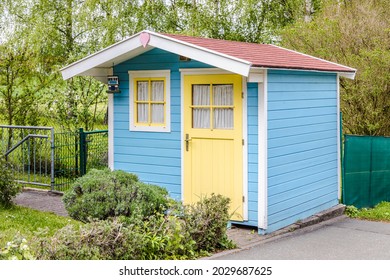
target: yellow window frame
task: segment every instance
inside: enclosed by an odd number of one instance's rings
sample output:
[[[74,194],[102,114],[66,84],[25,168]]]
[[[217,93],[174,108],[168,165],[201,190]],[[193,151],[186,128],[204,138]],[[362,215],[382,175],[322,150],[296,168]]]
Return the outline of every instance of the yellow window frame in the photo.
[[[147,126],[166,127],[166,102],[166,77],[154,77],[152,78],[134,78],[133,83],[134,81],[134,124],[137,126]],[[163,81],[164,85],[163,101],[152,101],[152,89],[151,85],[153,81]],[[164,116],[164,123],[152,123],[152,105],[156,104],[161,104],[165,107],[163,108]],[[138,82],[148,82],[148,99],[145,101],[138,101]],[[148,104],[148,122],[146,123],[142,122],[138,122],[138,104]]]
[[[193,105],[192,102],[194,101],[191,101],[191,105],[190,106],[191,109],[209,109],[210,111],[210,127],[208,128],[198,128],[203,130],[207,129],[212,130],[217,129],[221,130],[221,128],[215,128],[214,121],[214,113],[215,115],[214,109],[235,109],[234,102],[234,97],[233,100],[233,105],[215,105],[214,102],[214,95],[213,86],[218,85],[232,85],[233,87],[233,83],[210,83],[204,84],[206,83],[202,83],[198,84],[192,84],[195,85],[207,85],[210,87],[209,90],[209,105]],[[224,129],[225,130],[229,130],[234,129],[234,122],[232,128]]]

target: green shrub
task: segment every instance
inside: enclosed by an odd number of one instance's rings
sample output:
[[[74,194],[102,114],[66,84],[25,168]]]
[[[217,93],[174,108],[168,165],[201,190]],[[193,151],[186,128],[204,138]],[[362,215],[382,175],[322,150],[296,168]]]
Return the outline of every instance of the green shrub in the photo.
[[[229,249],[234,247],[234,244],[227,238],[227,225],[230,219],[229,210],[230,199],[221,195],[212,194],[210,197],[205,197],[195,204],[184,206],[184,213],[183,218],[185,222],[185,229],[196,243],[196,250],[210,252],[221,249]]]
[[[141,253],[138,259],[151,260],[194,259],[202,252],[196,252],[196,242],[191,237],[190,233],[185,229],[183,221],[176,216],[170,215],[165,216],[162,214],[156,214],[143,222],[141,230],[142,240],[142,248]]]
[[[157,212],[144,219],[132,219],[130,224],[128,217],[121,216],[102,220],[94,220],[77,227],[70,225],[58,230],[51,238],[46,235],[36,237],[33,244],[32,248],[36,248],[35,256],[39,259],[57,260],[150,260],[195,259],[199,257],[218,250],[234,248],[234,244],[228,239],[226,234],[228,218],[229,199],[219,195],[212,195],[191,206],[184,206],[179,202],[175,204],[175,211],[165,214]]]
[[[30,247],[29,247],[26,239],[18,235],[18,236],[15,237],[13,241],[7,242],[6,246],[4,248],[0,249],[0,260],[34,260],[35,258],[31,252]]]
[[[41,237],[36,240],[37,245],[33,246],[38,249],[36,253],[37,259],[56,260],[101,260],[122,259],[131,258],[133,252],[137,247],[138,236],[134,235],[130,238],[130,230],[121,223],[117,221],[103,220],[97,220],[79,227],[69,225],[59,230],[51,237]]]
[[[147,217],[157,212],[162,212],[166,210],[168,203],[168,192],[163,188],[158,186],[146,184],[139,181],[137,176],[123,171],[111,171],[106,169],[104,170],[92,170],[82,177],[76,180],[68,192],[66,192],[63,198],[64,203],[69,215],[75,219],[86,222],[91,218],[104,220],[110,217],[125,216],[130,218]]]
[[[38,259],[55,260],[152,260],[175,259],[189,259],[195,257],[194,246],[194,242],[190,240],[188,234],[183,233],[179,219],[173,216],[165,217],[162,215],[156,215],[145,221],[141,221],[140,224],[125,224],[121,222],[120,218],[93,221],[78,228],[71,226],[67,226],[60,230],[51,238],[43,237],[38,239],[35,247],[39,249],[36,254]]]
[[[345,214],[350,217],[352,218],[356,218],[358,216],[359,212],[359,211],[355,206],[351,205],[347,206],[346,206],[345,210]]]
[[[16,184],[14,181],[13,174],[12,170],[9,165],[4,158],[5,157],[0,156],[0,204],[5,205],[3,206],[8,206],[12,204],[12,198],[16,196],[21,190],[21,189],[20,185]]]

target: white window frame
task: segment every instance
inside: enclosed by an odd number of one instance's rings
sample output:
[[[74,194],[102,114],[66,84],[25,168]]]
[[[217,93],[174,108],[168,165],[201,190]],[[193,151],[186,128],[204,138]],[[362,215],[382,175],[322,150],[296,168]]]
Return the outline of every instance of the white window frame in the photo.
[[[147,71],[128,71],[129,77],[129,127],[130,131],[160,132],[171,132],[170,109],[170,70],[149,70]],[[156,126],[142,125],[136,123],[135,114],[135,97],[134,93],[135,87],[134,81],[140,78],[165,78],[165,114],[165,125],[160,126]]]

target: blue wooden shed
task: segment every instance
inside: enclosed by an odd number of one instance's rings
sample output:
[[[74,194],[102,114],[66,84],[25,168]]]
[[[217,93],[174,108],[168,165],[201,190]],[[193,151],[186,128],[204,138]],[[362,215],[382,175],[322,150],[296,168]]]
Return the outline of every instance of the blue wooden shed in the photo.
[[[109,166],[113,169],[120,169],[137,174],[143,181],[166,187],[172,197],[192,204],[202,196],[218,192],[231,198],[232,223],[257,227],[260,234],[269,233],[337,205],[339,200],[340,181],[339,80],[340,76],[353,79],[357,70],[270,44],[256,44],[143,31],[61,69],[64,80],[76,76],[92,76],[105,83],[110,75],[110,82],[119,80],[119,86],[109,93]]]

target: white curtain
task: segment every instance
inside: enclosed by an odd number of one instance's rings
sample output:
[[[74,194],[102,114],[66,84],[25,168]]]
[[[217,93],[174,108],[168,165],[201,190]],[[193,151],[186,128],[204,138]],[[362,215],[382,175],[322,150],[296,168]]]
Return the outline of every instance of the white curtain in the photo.
[[[137,84],[137,101],[148,101],[148,81],[138,81]],[[137,106],[137,122],[140,123],[148,123],[148,104],[138,103]]]
[[[151,101],[164,102],[164,81],[152,81],[151,84],[151,88],[152,92]],[[153,104],[152,102],[151,109],[151,113],[152,123],[160,123],[158,124],[164,123],[164,104]]]
[[[210,105],[210,86],[208,85],[193,85],[192,100],[192,105],[195,106],[199,106]],[[193,128],[210,128],[210,109],[206,108],[193,108]]]
[[[213,85],[213,105],[218,106],[233,106],[233,85]],[[214,108],[213,124],[214,128],[225,129],[233,129],[234,122],[233,117],[233,108]]]

